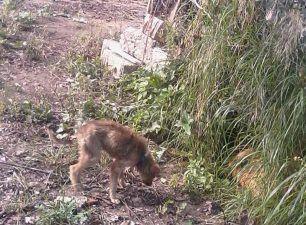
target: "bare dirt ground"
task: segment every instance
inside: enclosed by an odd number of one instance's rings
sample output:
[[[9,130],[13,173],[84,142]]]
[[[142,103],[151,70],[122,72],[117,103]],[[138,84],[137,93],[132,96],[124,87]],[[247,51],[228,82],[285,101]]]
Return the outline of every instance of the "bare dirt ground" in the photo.
[[[41,60],[30,60],[26,54],[27,48],[18,48],[8,44],[0,44],[0,109],[13,102],[20,102],[27,100],[38,103],[42,101],[48,102],[55,113],[62,110],[62,102],[69,88],[69,75],[62,66],[62,62],[71,47],[80,35],[98,35],[102,38],[115,37],[123,29],[131,25],[135,27],[141,26],[142,21],[146,7],[144,1],[122,0],[94,0],[90,1],[80,0],[35,0],[22,2],[18,10],[29,12],[36,16],[34,25],[29,29],[25,29],[8,35],[7,40],[11,43],[26,45],[35,37],[39,42],[40,50],[43,56]],[[21,119],[4,111],[1,118],[0,131],[0,224],[33,224],[39,214],[38,206],[51,202],[59,196],[72,196],[69,190],[68,168],[76,159],[76,147],[67,148],[52,146],[42,128],[46,124],[42,122],[34,123],[26,119]],[[126,188],[118,191],[123,204],[113,205],[108,199],[108,164],[104,163],[87,171],[84,177],[85,191],[81,196],[86,198],[72,214],[76,215],[85,210],[91,213],[84,224],[224,224],[223,216],[218,206],[212,202],[197,198],[192,198],[179,188],[173,188],[169,181],[170,175],[183,173],[183,169],[177,166],[178,162],[174,160],[161,164],[163,170],[162,177],[157,180],[152,187],[143,186],[138,178],[128,177],[130,185]],[[48,12],[43,16],[37,16],[43,12]],[[180,179],[176,185],[179,187]],[[56,118],[52,123],[57,123]]]

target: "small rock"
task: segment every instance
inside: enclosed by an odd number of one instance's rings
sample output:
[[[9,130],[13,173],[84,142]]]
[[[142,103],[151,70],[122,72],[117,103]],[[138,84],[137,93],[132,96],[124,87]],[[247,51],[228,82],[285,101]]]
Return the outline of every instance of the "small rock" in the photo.
[[[34,224],[35,222],[35,218],[33,217],[25,217],[25,223],[28,224]]]
[[[85,24],[89,21],[84,20],[86,19],[82,17],[80,18],[72,18],[72,20],[80,23],[85,23]]]
[[[18,149],[15,154],[16,156],[20,156],[26,152],[26,150],[24,149]]]
[[[161,70],[167,65],[168,61],[168,56],[167,52],[158,47],[156,47],[152,49],[152,56],[149,62],[147,62],[147,64],[146,68],[150,70],[159,71]]]
[[[129,27],[123,31],[120,37],[120,44],[123,50],[124,51],[141,61],[148,62],[152,57],[152,50],[156,43],[156,41],[142,32],[142,30],[133,27]]]

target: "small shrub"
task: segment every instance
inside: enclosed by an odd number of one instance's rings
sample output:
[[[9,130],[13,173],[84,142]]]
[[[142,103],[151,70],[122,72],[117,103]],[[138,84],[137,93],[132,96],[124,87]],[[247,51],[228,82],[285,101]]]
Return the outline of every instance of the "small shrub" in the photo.
[[[89,216],[89,212],[85,211],[79,213],[77,209],[76,202],[72,200],[67,202],[63,201],[59,201],[53,202],[47,205],[42,205],[38,207],[38,214],[39,218],[37,222],[38,225],[44,225],[69,224],[73,225],[74,224],[79,225],[83,224],[87,221]]]
[[[104,67],[101,61],[97,56],[97,58],[89,59],[82,55],[76,55],[72,53],[67,57],[67,61],[66,63],[68,72],[69,72],[72,77],[79,77],[82,75],[87,77],[91,79],[100,78],[102,78],[104,73]]]
[[[29,12],[21,11],[23,12],[19,12],[17,16],[16,15],[15,19],[18,23],[18,25],[19,29],[23,31],[27,31],[31,30],[32,26],[35,21],[31,13]]]
[[[25,53],[28,60],[32,60],[37,61],[41,60],[43,56],[43,44],[37,39],[33,37],[30,37],[27,42],[23,42],[23,46],[25,49]]]
[[[15,119],[19,120],[20,121],[26,121],[29,123],[45,123],[50,122],[53,117],[53,115],[51,109],[49,105],[44,103],[35,104],[29,101],[25,101],[21,103],[17,103],[12,101],[5,107],[4,113],[8,114]]]
[[[51,12],[50,5],[45,5],[40,9],[39,9],[37,13],[38,15],[38,16],[42,17],[46,17],[51,15]]]
[[[15,10],[19,1],[17,0],[4,0],[3,3],[3,8],[2,10],[4,11],[2,11],[4,15],[6,15],[12,11]]]
[[[214,181],[214,175],[211,173],[204,167],[202,162],[198,160],[190,160],[188,167],[187,165],[187,170],[184,175],[184,182],[187,189],[189,191],[196,194],[201,194],[209,192],[212,190]]]
[[[84,116],[88,118],[94,118],[96,113],[96,107],[94,102],[92,98],[91,98],[86,101],[85,102],[83,105],[83,109],[82,111]]]

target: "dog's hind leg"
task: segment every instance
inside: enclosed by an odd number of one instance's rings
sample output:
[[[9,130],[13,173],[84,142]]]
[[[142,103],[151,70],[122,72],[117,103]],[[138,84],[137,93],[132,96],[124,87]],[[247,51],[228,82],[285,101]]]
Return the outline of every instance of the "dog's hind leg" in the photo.
[[[92,165],[97,161],[95,157],[94,159],[86,150],[86,146],[81,146],[83,147],[80,147],[78,162],[79,163],[70,166],[70,178],[72,185],[73,189],[76,191],[80,191],[81,189],[81,185],[80,176],[82,171],[88,167]]]

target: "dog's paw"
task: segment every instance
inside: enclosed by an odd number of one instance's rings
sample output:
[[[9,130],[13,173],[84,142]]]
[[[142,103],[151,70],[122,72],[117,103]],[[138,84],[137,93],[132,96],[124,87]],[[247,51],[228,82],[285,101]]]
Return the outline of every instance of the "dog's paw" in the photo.
[[[117,198],[111,198],[111,201],[112,203],[117,205],[120,204],[120,200]]]

